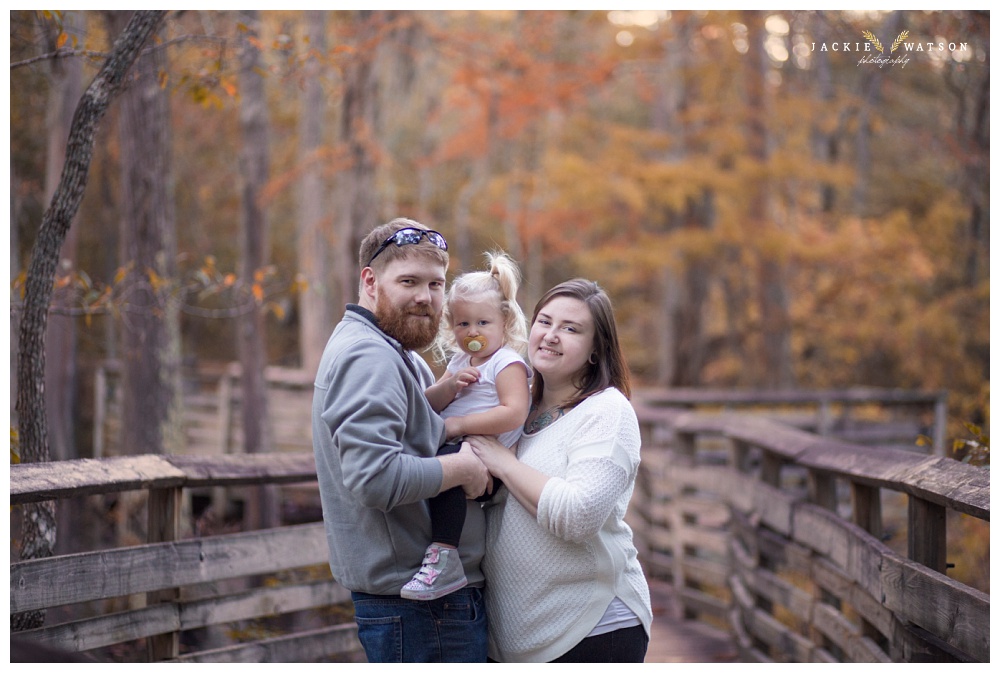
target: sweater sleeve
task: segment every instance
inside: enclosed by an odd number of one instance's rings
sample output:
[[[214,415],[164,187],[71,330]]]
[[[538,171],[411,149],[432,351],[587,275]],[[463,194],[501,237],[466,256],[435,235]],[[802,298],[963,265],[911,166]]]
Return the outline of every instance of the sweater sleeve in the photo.
[[[410,374],[404,370],[405,365],[398,356],[387,357],[374,342],[360,342],[349,354],[345,353],[327,387],[322,418],[334,437],[334,449],[339,452],[344,485],[364,506],[387,511],[398,505],[419,501],[437,495],[442,479],[442,471],[439,461],[407,453],[399,438],[405,436],[406,409],[408,402],[401,378]]]
[[[560,437],[558,441],[566,446],[567,462],[565,477],[551,477],[543,489],[538,505],[538,523],[554,535],[572,542],[581,542],[598,533],[623,495],[631,486],[633,467],[628,451],[620,444],[618,431],[623,415],[614,405],[595,404],[596,408],[578,409],[586,413],[584,420],[573,429],[568,437]]]

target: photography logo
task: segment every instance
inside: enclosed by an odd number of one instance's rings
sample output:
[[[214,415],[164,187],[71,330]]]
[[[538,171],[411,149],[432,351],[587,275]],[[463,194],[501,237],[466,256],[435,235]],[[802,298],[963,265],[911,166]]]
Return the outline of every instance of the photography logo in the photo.
[[[832,42],[812,43],[812,51],[859,54],[858,66],[875,66],[882,68],[888,65],[894,67],[898,65],[903,69],[910,61],[910,55],[925,52],[937,54],[950,52],[955,60],[968,60],[969,46],[967,42],[948,41],[939,37],[936,41],[911,41],[909,30],[903,30],[893,41],[887,52],[886,48],[876,35],[871,30],[862,30],[864,42]]]

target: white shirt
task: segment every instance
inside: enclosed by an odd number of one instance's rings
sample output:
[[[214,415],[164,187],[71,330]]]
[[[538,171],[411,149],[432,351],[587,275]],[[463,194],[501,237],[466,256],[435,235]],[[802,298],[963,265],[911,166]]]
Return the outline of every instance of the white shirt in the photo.
[[[518,460],[551,477],[543,489],[535,518],[514,497],[507,497],[504,505],[487,508],[487,547],[483,567],[487,579],[485,595],[489,617],[490,657],[502,662],[546,662],[557,658],[586,638],[601,621],[616,596],[638,618],[648,635],[652,619],[649,591],[632,538],[632,532],[624,520],[639,465],[640,439],[638,422],[631,404],[618,390],[610,388],[592,396],[537,433],[523,435],[518,445]]]
[[[462,389],[455,398],[441,413],[442,418],[458,417],[491,410],[500,404],[496,383],[497,378],[501,371],[512,364],[525,367],[529,381],[533,373],[520,354],[508,347],[501,347],[485,363],[476,366],[480,373],[479,381]],[[471,365],[471,356],[463,352],[454,356],[446,369],[453,374]],[[521,436],[522,428],[518,427],[497,437],[500,442],[508,447],[513,446]]]

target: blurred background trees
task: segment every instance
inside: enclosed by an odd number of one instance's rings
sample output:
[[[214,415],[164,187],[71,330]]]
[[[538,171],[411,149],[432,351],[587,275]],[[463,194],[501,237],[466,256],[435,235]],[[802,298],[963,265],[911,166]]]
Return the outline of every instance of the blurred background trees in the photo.
[[[479,266],[485,249],[504,248],[520,262],[526,281],[520,299],[527,312],[547,287],[578,274],[597,279],[614,297],[633,374],[642,385],[825,388],[857,385],[950,390],[953,419],[988,425],[989,309],[989,17],[987,12],[639,11],[267,11],[251,17],[239,12],[190,10],[170,13],[98,133],[87,191],[60,258],[48,338],[49,393],[63,398],[53,419],[54,458],[86,457],[88,374],[99,360],[154,350],[160,352],[152,375],[165,382],[178,365],[237,360],[311,369],[345,303],[356,298],[356,244],[369,228],[398,215],[414,217],[443,232],[452,244],[452,274]],[[119,17],[108,13],[11,11],[11,232],[12,330],[17,320],[24,272],[65,150],[67,115],[109,51]],[[867,31],[878,37],[887,55],[898,34],[909,35],[891,57],[907,57],[906,65],[861,64]],[[170,398],[155,412],[169,438]]]

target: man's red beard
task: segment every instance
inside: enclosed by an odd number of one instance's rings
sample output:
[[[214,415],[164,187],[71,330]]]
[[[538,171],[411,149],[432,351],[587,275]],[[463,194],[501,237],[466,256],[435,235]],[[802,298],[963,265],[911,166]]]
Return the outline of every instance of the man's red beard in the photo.
[[[384,294],[380,294],[377,300],[375,313],[379,326],[384,332],[398,341],[406,350],[421,350],[431,345],[437,336],[439,328],[441,313],[435,313],[429,305],[400,310],[393,306]],[[430,320],[421,319],[414,316],[429,316]]]

